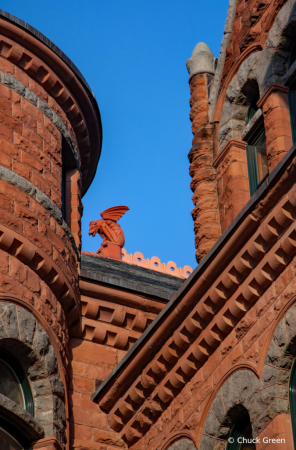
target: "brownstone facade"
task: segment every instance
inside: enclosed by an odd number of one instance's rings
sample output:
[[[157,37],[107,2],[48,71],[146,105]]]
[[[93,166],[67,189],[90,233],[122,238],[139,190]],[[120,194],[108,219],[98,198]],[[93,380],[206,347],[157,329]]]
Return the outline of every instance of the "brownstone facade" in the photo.
[[[17,403],[10,396],[0,391],[0,442],[13,442],[14,448],[53,450],[115,450],[120,448],[138,450],[233,450],[238,448],[232,436],[254,440],[250,448],[276,450],[294,448],[296,401],[295,395],[296,319],[295,291],[296,281],[296,149],[292,139],[296,137],[295,94],[296,64],[294,57],[296,1],[258,1],[230,0],[220,55],[217,61],[206,44],[198,44],[188,62],[193,146],[189,153],[196,252],[199,265],[186,281],[145,264],[133,264],[131,254],[126,262],[81,251],[82,197],[93,179],[101,150],[101,122],[98,107],[85,80],[70,60],[39,33],[11,16],[1,12],[0,82],[0,364],[16,364],[28,383],[31,401]]]

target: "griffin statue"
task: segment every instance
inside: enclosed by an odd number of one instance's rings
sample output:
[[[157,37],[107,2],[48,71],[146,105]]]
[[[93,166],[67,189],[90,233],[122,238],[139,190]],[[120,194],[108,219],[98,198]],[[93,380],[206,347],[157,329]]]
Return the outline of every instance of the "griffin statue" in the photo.
[[[103,239],[101,246],[102,247],[98,249],[97,253],[104,256],[116,259],[122,259],[122,254],[121,249],[123,248],[125,241],[125,237],[120,225],[116,222],[130,209],[126,206],[115,206],[105,210],[100,214],[102,218],[98,220],[90,222],[89,235],[95,236],[98,233]]]

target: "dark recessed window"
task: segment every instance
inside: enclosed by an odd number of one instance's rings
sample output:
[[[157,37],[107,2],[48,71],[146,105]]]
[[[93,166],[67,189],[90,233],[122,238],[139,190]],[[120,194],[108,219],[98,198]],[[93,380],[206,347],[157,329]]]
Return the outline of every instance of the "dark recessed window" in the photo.
[[[250,194],[252,197],[260,185],[268,175],[268,164],[266,150],[266,140],[265,135],[264,124],[262,121],[259,125],[254,124],[255,128],[248,140],[248,144],[246,149],[247,155],[248,170],[249,178]],[[259,98],[259,91],[257,87],[255,94],[250,102],[246,118],[246,125],[249,123],[259,109],[257,105]]]
[[[254,116],[256,112],[257,112],[259,108],[257,106],[257,102],[259,98],[259,94],[257,97],[252,100],[250,104],[247,112],[246,121],[246,126]]]
[[[251,197],[256,191],[261,184],[268,175],[268,164],[266,150],[266,140],[265,136],[264,125],[262,124],[256,131],[252,137],[250,138],[246,149],[247,153],[247,158],[249,178],[250,193]]]
[[[3,450],[23,450],[23,446],[18,442],[8,433],[2,428],[0,426],[0,449]]]
[[[10,366],[4,361],[0,359],[0,393],[12,400],[24,409],[25,409],[25,400],[23,390],[21,386],[20,382],[17,376]]]
[[[34,414],[33,400],[29,382],[24,371],[18,362],[9,352],[0,351],[0,394],[1,394],[9,398],[32,415]]]
[[[253,442],[252,430],[249,415],[246,411],[244,414],[242,414],[231,430],[228,441],[227,450],[253,450],[257,448]]]
[[[8,352],[0,349],[0,394],[10,399],[14,402],[21,408],[25,410],[32,415],[34,415],[33,399],[30,385],[25,372],[16,358]],[[14,421],[10,411],[6,415],[5,408],[2,408],[0,414],[0,450],[31,450],[31,443]]]

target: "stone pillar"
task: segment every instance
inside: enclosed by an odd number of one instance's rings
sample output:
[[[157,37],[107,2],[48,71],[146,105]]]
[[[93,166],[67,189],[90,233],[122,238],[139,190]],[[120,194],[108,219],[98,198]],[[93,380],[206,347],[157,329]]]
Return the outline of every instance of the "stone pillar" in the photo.
[[[250,198],[249,182],[248,173],[246,150],[247,143],[236,139],[230,139],[218,156],[214,161],[214,165],[217,169],[217,180],[219,203],[220,220],[222,231],[223,233],[246,204]]]
[[[258,107],[262,109],[264,117],[264,122],[266,137],[266,143],[268,160],[269,172],[271,173],[272,171],[287,152],[292,147],[292,139],[290,118],[288,98],[288,88],[284,86],[276,84],[272,84],[258,102]]]
[[[199,263],[212,247],[220,236],[221,232],[219,218],[217,188],[216,171],[213,165],[213,126],[209,123],[208,110],[208,97],[210,86],[214,73],[215,59],[211,51],[207,45],[203,43],[199,43],[195,48],[190,59],[187,62],[187,67],[190,75],[189,80],[191,97],[190,102],[191,109],[190,118],[192,122],[193,142],[193,146],[189,154],[190,167],[189,172],[192,178],[191,187],[193,194],[192,199],[195,206],[191,213],[194,221],[196,258]]]
[[[33,445],[33,450],[63,450],[62,446],[61,445],[56,437],[49,437],[36,441]]]

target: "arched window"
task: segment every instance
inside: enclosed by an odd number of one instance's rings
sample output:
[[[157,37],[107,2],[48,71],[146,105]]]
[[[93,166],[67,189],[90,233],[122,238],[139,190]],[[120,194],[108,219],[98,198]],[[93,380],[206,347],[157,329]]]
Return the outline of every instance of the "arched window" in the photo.
[[[294,447],[296,450],[296,421],[295,423],[296,417],[296,360],[295,360],[292,367],[289,384],[289,397],[291,416],[292,427],[293,431]]]
[[[239,418],[232,428],[229,436],[228,441],[227,450],[254,450],[257,448],[253,442],[252,430],[249,415],[246,411]]]
[[[250,194],[252,196],[264,180],[268,175],[268,166],[266,150],[266,140],[263,120],[259,124],[255,124],[254,129],[248,139],[247,152],[247,158],[249,178]],[[247,126],[258,110],[257,103],[259,99],[259,93],[258,88],[251,99],[246,119],[246,124]]]
[[[34,414],[33,399],[29,383],[25,373],[18,361],[9,353],[1,349],[0,354],[0,394],[8,398],[21,408],[25,410],[32,415]],[[22,432],[14,422],[10,413],[6,413],[5,408],[0,408],[0,450],[12,450],[31,449],[30,443]]]
[[[9,353],[2,350],[0,352],[0,394],[4,395],[12,400],[21,407],[27,411],[32,415],[34,415],[34,411],[33,400],[30,385],[24,371],[16,359]]]

